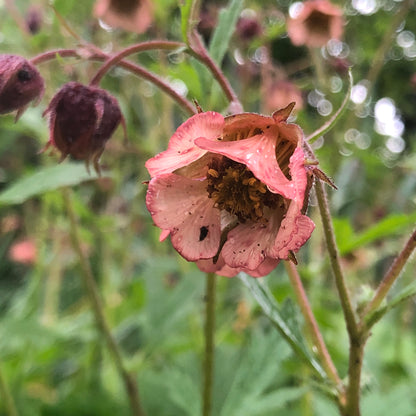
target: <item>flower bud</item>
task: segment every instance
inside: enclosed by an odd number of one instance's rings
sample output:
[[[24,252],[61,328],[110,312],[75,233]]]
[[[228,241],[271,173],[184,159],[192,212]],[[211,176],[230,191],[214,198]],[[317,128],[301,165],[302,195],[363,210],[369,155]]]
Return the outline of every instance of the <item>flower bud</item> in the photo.
[[[21,56],[4,54],[0,54],[0,114],[5,114],[17,110],[16,120],[18,119],[32,100],[36,99],[40,100],[44,91],[44,81],[40,74],[34,65]]]
[[[107,142],[119,124],[124,122],[117,100],[106,91],[96,87],[86,86],[76,82],[69,82],[63,86],[53,98],[43,115],[49,115],[49,122],[50,138],[44,150],[51,145],[55,146],[62,154],[61,161],[69,155],[78,160],[85,160],[88,169],[89,162],[92,161],[96,171],[100,173],[98,162]]]

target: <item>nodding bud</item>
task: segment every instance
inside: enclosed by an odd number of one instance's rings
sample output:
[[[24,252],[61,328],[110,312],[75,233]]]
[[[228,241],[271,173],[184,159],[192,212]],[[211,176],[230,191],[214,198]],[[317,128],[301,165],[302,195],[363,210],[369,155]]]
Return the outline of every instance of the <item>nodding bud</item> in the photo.
[[[44,81],[36,67],[24,58],[16,55],[0,54],[0,114],[5,114],[17,110],[16,120],[20,117],[30,102],[36,99],[39,101],[43,95],[44,91]]]
[[[85,160],[88,169],[91,160],[96,171],[100,173],[98,162],[107,142],[120,123],[125,124],[117,100],[105,90],[96,87],[86,86],[76,82],[69,82],[62,87],[52,99],[44,114],[49,116],[49,122],[50,138],[44,150],[51,145],[55,146],[62,154],[61,161],[69,155],[78,160]]]

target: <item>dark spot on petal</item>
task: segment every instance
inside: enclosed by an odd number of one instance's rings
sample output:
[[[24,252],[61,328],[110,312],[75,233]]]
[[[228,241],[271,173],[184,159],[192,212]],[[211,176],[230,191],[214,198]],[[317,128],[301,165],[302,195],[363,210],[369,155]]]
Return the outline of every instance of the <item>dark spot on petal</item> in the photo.
[[[204,226],[203,225],[200,229],[199,241],[201,242],[202,241],[207,237],[208,233],[209,232],[208,227]]]

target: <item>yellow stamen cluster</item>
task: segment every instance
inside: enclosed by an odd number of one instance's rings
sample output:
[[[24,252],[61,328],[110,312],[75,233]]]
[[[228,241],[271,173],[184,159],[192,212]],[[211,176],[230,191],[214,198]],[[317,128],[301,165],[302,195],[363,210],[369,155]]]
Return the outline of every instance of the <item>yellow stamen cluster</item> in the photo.
[[[271,208],[275,208],[284,201],[280,195],[271,193],[267,188],[266,185],[253,176],[252,172],[244,165],[233,161],[225,157],[221,159],[212,161],[208,169],[207,178],[208,183],[207,190],[210,198],[214,199],[216,208],[223,209],[237,217],[240,222],[245,222],[249,220],[256,222],[267,222],[264,212],[265,207]]]

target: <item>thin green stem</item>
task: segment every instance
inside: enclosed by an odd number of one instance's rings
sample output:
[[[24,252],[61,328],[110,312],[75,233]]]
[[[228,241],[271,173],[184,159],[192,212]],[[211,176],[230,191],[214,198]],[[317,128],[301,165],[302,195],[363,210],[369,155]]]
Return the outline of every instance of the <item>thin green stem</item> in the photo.
[[[328,376],[338,389],[340,397],[340,402],[344,402],[344,395],[342,383],[334,364],[328,351],[311,307],[299,274],[295,264],[289,261],[285,261],[284,264],[289,277],[290,282],[295,293],[297,301],[312,339],[312,341],[316,348],[322,364]]]
[[[77,254],[82,272],[82,280],[92,308],[97,327],[101,333],[118,371],[123,381],[124,385],[130,404],[133,416],[144,416],[145,414],[141,407],[137,383],[134,377],[126,370],[121,353],[117,344],[111,333],[110,328],[105,316],[102,301],[93,275],[87,258],[81,246],[81,241],[79,236],[77,219],[72,204],[70,189],[63,189],[63,196],[67,210],[70,226],[70,236],[73,248]]]
[[[0,393],[3,398],[4,402],[4,407],[7,412],[7,415],[12,416],[18,416],[18,412],[12,395],[10,391],[7,383],[3,373],[2,367],[0,365]]]
[[[325,237],[333,273],[340,300],[346,322],[348,333],[355,336],[358,332],[358,328],[352,304],[340,263],[338,248],[336,243],[335,236],[325,188],[320,180],[316,180],[315,189]]]
[[[346,393],[346,404],[343,410],[343,416],[361,416],[360,407],[361,381],[361,375],[363,360],[365,342],[367,337],[366,335],[361,335],[350,338],[350,348],[348,374],[348,383]]]
[[[391,266],[383,278],[378,287],[374,296],[364,310],[362,315],[364,319],[375,311],[381,304],[387,295],[393,284],[395,283],[408,260],[416,247],[416,230],[414,230],[402,250],[393,262]]]
[[[190,49],[187,49],[189,53],[204,64],[210,70],[214,77],[217,81],[222,89],[229,102],[234,104],[238,112],[243,111],[243,107],[237,95],[228,80],[224,75],[222,71],[209,54],[205,47],[201,38],[199,34],[194,30],[190,43]]]
[[[217,276],[213,273],[206,273],[206,280],[205,303],[205,321],[204,332],[205,344],[203,370],[203,379],[202,416],[211,416],[212,412],[212,395],[214,375],[214,359],[215,337],[215,303],[216,281]]]
[[[168,95],[182,108],[190,115],[196,114],[195,106],[189,101],[176,92],[170,85],[151,72],[138,65],[126,60],[121,61],[116,64],[141,78],[145,79],[157,86]],[[83,58],[82,54],[78,51],[74,49],[59,49],[46,52],[32,58],[31,61],[35,66],[45,62],[56,59],[58,56],[64,58],[72,57],[77,58]],[[87,55],[86,59],[101,62],[110,58],[109,56],[100,51],[97,50]]]
[[[160,40],[162,41],[154,40],[140,43],[130,46],[108,59],[91,80],[90,83],[91,86],[97,86],[104,75],[108,72],[111,67],[115,65],[126,57],[136,53],[152,50],[158,49],[169,50],[173,50],[186,47],[184,43],[180,42],[170,41]]]

